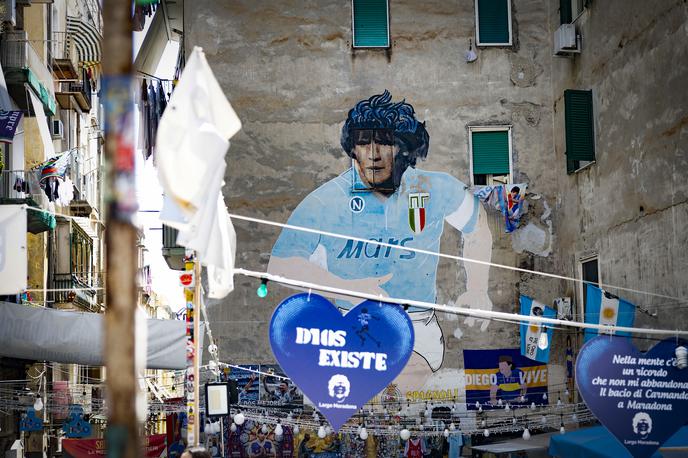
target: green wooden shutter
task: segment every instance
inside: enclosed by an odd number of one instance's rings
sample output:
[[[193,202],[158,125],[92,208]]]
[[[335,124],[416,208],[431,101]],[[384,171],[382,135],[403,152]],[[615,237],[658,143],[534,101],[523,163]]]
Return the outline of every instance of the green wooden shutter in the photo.
[[[509,31],[509,7],[508,2],[512,0],[477,0],[478,16],[478,44],[509,44],[511,41]]]
[[[572,22],[572,9],[571,0],[560,0],[560,24],[568,24]]]
[[[353,0],[353,47],[384,47],[386,48],[390,46],[389,32],[388,9],[387,0]]]
[[[593,122],[592,91],[572,90],[566,90],[564,94],[565,104],[566,155],[568,161],[595,161],[595,156]]]
[[[473,168],[473,174],[485,174],[500,175],[509,173],[509,146],[508,131],[498,131],[472,132]]]

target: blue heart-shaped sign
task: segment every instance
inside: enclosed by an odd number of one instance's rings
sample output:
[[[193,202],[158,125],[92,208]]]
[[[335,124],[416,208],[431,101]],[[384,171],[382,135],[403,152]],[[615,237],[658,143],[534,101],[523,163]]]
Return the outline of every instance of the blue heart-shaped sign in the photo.
[[[366,301],[353,308],[343,316],[336,306],[321,295],[302,293],[287,298],[278,306],[273,314],[270,326],[270,341],[273,353],[284,371],[315,405],[318,410],[326,417],[334,429],[338,430],[364,404],[387,386],[404,368],[413,351],[414,341],[413,326],[407,314],[400,306],[370,301]]]
[[[587,406],[599,420],[635,458],[649,457],[688,420],[688,369],[676,369],[675,348],[686,343],[673,338],[661,341],[646,353],[641,353],[633,346],[628,338],[601,336],[587,342],[581,349],[576,362],[576,379],[579,390]]]

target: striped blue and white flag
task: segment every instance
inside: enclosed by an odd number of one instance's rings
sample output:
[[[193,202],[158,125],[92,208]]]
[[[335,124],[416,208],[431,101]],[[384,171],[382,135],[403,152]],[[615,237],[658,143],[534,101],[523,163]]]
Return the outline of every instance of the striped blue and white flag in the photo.
[[[522,322],[520,326],[521,340],[521,354],[529,359],[546,363],[549,361],[549,356],[552,339],[553,331],[552,327],[541,323],[534,323]],[[528,316],[542,316],[548,318],[556,318],[557,314],[555,310],[526,296],[520,295],[520,314]]]
[[[635,307],[632,303],[611,294],[593,285],[587,284],[586,289],[585,322],[587,323],[605,325],[612,327],[619,326],[632,327],[634,322],[635,312]],[[589,329],[585,329],[585,342],[599,335],[605,335],[612,334],[620,336],[628,336],[631,334],[624,332],[607,332]]]

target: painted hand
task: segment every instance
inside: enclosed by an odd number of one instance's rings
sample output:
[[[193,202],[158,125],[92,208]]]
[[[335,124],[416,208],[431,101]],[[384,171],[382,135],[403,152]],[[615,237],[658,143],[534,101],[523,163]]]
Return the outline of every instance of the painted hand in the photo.
[[[389,273],[379,277],[370,277],[362,279],[353,280],[349,281],[351,285],[350,289],[361,292],[377,296],[388,297],[388,294],[381,286],[388,282],[392,277],[394,273]],[[364,301],[366,299],[356,299],[351,301],[352,303],[356,304]]]
[[[470,290],[465,292],[457,299],[456,304],[461,307],[466,307],[474,309],[487,310],[492,310],[493,306],[492,302],[486,290]],[[480,323],[480,329],[484,332],[487,328],[490,320],[471,317],[467,317],[463,322],[472,328],[476,323]]]

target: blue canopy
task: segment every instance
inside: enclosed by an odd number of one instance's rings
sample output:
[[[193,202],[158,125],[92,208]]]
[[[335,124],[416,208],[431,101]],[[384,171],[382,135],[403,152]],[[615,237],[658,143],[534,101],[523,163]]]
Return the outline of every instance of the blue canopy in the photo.
[[[549,455],[560,458],[632,458],[632,456],[610,432],[602,426],[596,426],[577,430],[563,434],[553,435],[550,440]],[[665,442],[662,447],[688,447],[688,426],[684,426]],[[652,455],[652,458],[662,458],[662,453],[657,452]]]

